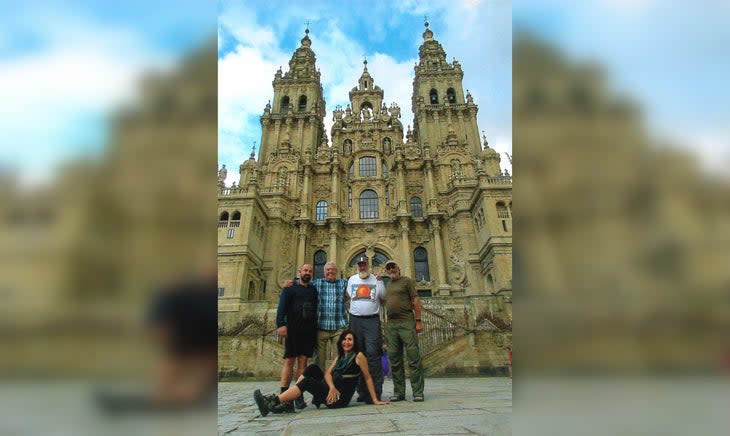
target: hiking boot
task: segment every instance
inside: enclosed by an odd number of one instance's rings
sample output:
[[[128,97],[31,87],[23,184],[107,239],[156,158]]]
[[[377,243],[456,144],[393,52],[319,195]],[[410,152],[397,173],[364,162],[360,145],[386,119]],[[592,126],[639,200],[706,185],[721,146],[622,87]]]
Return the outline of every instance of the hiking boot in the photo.
[[[254,393],[254,399],[257,406],[260,412],[263,417],[267,416],[270,411],[270,407],[269,406],[271,402],[269,396],[264,397],[261,392],[258,388]]]
[[[307,404],[304,399],[302,395],[294,400],[294,406],[298,409],[302,409],[307,407]]]
[[[275,414],[282,413],[295,413],[295,407],[293,402],[289,401],[283,403],[279,403],[272,407],[270,407],[270,411]]]

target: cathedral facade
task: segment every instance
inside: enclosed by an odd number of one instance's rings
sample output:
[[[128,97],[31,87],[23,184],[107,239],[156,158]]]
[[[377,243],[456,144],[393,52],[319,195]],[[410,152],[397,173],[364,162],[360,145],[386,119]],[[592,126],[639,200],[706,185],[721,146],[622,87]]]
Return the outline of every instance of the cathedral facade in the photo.
[[[218,183],[218,238],[219,312],[241,313],[255,306],[275,307],[283,280],[294,277],[300,264],[313,263],[316,277],[322,277],[324,262],[335,261],[343,278],[355,272],[355,258],[363,254],[370,259],[373,270],[380,272],[386,260],[395,259],[405,274],[415,279],[421,298],[436,297],[460,298],[501,295],[511,302],[512,268],[511,176],[500,168],[500,156],[479,133],[475,98],[461,86],[464,73],[458,61],[447,62],[445,51],[426,24],[413,81],[412,108],[414,115],[413,127],[404,128],[400,120],[401,108],[395,103],[385,104],[385,93],[370,74],[365,60],[361,77],[349,93],[349,104],[332,111],[331,144],[326,136],[323,117],[327,116],[320,75],[308,30],[290,59],[288,71],[277,70],[273,79],[273,95],[260,118],[262,132],[259,151],[240,165],[240,184],[225,187],[225,167],[220,169]]]

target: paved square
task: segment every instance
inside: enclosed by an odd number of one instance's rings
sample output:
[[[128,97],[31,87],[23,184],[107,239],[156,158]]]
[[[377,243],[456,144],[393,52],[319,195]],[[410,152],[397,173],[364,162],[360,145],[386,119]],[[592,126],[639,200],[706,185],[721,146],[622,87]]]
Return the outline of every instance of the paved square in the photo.
[[[417,435],[431,434],[436,435],[476,434],[491,435],[511,435],[512,391],[511,379],[504,377],[467,377],[463,378],[426,378],[425,403],[413,403],[409,385],[406,401],[383,406],[367,405],[353,401],[348,408],[331,410],[324,407],[317,409],[311,405],[311,395],[305,394],[308,406],[294,414],[272,414],[262,418],[253,401],[253,390],[260,389],[265,393],[278,392],[278,381],[248,382],[219,382],[218,401],[218,435],[244,435],[248,434],[267,435],[361,435],[382,434]],[[392,381],[386,380],[383,387],[383,397],[388,398],[392,393]]]

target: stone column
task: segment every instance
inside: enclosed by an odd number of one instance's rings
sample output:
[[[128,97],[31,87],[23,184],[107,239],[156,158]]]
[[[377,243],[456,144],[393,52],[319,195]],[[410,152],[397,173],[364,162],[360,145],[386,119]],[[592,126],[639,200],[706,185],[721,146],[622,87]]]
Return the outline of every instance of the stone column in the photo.
[[[410,267],[412,259],[409,240],[409,233],[408,218],[402,216],[400,220],[401,248],[401,259],[399,259],[400,265],[403,275],[413,278],[413,272]]]
[[[426,173],[426,187],[427,189],[424,201],[424,206],[427,212],[435,212],[435,206],[434,204],[436,196],[436,191],[434,186],[433,175],[433,171],[432,162],[427,162],[425,167]]]
[[[330,201],[330,205],[337,207],[339,202],[340,194],[339,189],[340,191],[339,169],[333,164],[332,175],[332,180]],[[328,216],[339,216],[338,210],[336,210],[329,208],[328,212]]]
[[[405,170],[404,165],[401,161],[397,165],[397,181],[399,193],[398,194],[398,214],[405,214],[408,212],[407,207],[408,201],[406,189],[405,184]]]
[[[305,254],[307,230],[308,226],[307,224],[303,222],[299,224],[298,235],[297,262],[294,268],[298,268],[305,263]]]
[[[300,218],[310,218],[309,213],[309,201],[311,185],[310,175],[311,173],[311,164],[308,162],[306,162],[304,168],[304,176],[302,193],[300,199]]]
[[[443,254],[443,246],[440,233],[441,229],[438,217],[431,218],[431,230],[433,234],[435,244],[437,268],[437,282],[440,290],[443,287],[447,287],[445,267],[445,262]]]
[[[334,221],[330,223],[330,241],[329,248],[328,261],[332,261],[336,263],[339,269],[341,268],[338,262],[337,255],[337,242],[338,222]]]

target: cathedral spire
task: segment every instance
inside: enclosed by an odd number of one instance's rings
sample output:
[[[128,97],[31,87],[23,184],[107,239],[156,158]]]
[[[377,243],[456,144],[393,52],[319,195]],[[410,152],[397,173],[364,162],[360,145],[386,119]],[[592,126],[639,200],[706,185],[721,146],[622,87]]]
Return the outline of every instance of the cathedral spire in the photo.
[[[360,90],[367,90],[374,89],[374,81],[368,70],[367,65],[368,61],[364,55],[363,66],[363,71],[358,82]]]
[[[311,45],[311,40],[308,35],[310,31],[309,30],[308,26],[309,22],[307,20],[306,24],[307,26],[305,29],[305,35],[301,40],[301,45],[304,47],[310,47]]]
[[[434,39],[433,38],[433,33],[429,28],[429,22],[427,21],[427,17],[424,17],[424,24],[425,30],[423,33],[423,38],[425,41]]]

